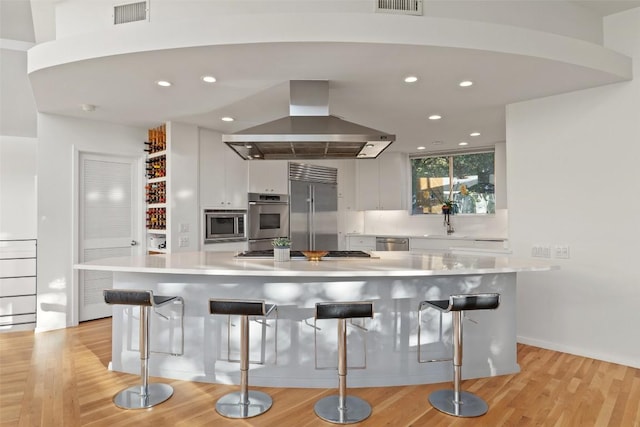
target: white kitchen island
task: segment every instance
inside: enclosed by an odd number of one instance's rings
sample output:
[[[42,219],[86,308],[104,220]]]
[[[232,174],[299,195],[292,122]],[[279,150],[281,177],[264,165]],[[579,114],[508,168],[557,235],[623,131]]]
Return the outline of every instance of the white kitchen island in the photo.
[[[175,304],[152,316],[150,374],[154,376],[217,383],[239,383],[239,365],[226,359],[238,359],[239,335],[237,319],[209,315],[208,298],[262,299],[278,305],[277,321],[273,316],[266,321],[251,322],[251,360],[263,364],[251,363],[249,376],[251,385],[293,387],[335,387],[337,358],[336,325],[328,320],[314,324],[315,302],[373,300],[375,315],[372,319],[354,321],[348,329],[348,362],[350,366],[348,381],[350,387],[402,385],[451,381],[452,373],[451,361],[418,363],[418,303],[428,299],[445,299],[453,293],[496,292],[501,294],[501,305],[497,310],[469,312],[464,323],[464,351],[463,378],[485,377],[519,372],[516,356],[516,282],[518,273],[553,270],[554,266],[542,261],[496,256],[457,255],[449,253],[372,252],[372,258],[277,262],[270,259],[237,258],[233,252],[193,252],[186,253],[103,259],[76,265],[76,269],[112,271],[114,289],[149,289],[158,295],[176,295],[182,297],[185,305]],[[113,318],[112,369],[137,374],[140,366],[138,347],[138,309],[114,305]],[[421,342],[423,359],[438,359],[451,356],[451,317],[427,308],[423,314]]]

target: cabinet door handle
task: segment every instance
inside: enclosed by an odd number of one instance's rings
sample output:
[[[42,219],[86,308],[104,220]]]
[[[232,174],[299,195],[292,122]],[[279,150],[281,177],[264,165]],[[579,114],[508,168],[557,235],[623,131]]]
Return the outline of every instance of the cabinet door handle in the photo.
[[[133,240],[132,240],[130,244],[131,246],[135,246],[137,245],[137,241]]]

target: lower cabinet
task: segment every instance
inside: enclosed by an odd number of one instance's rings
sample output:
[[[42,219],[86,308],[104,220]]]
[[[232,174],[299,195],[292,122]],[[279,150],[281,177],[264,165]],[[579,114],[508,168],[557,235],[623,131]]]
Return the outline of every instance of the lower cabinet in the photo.
[[[376,250],[376,240],[375,236],[347,236],[347,244],[348,250],[372,251]]]
[[[0,240],[0,330],[10,331],[34,329],[36,324],[36,291],[37,287],[36,278],[36,239],[27,240]]]
[[[484,252],[488,252],[495,251],[499,253],[505,253],[505,240],[469,239],[457,239],[443,237],[445,238],[410,238],[410,245],[411,251],[449,250],[460,248],[468,249],[470,250],[477,249]]]

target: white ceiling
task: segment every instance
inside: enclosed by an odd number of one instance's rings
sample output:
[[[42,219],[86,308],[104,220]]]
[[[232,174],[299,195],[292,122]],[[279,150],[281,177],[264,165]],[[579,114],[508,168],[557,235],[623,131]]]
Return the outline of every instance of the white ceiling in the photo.
[[[157,126],[161,121],[177,120],[228,133],[288,115],[288,80],[330,80],[330,113],[357,123],[397,135],[397,140],[388,150],[417,153],[416,146],[427,146],[427,152],[457,148],[460,141],[468,141],[471,147],[486,146],[505,139],[505,104],[611,83],[617,80],[610,75],[592,69],[533,57],[464,49],[420,46],[344,43],[266,43],[249,45],[197,47],[121,55],[78,62],[38,71],[32,85],[40,111],[146,127]],[[623,10],[630,2],[601,2],[579,2],[602,13]],[[199,78],[208,72],[216,76],[218,83],[205,84]],[[164,78],[175,83],[171,88],[160,88],[153,83]],[[420,80],[410,85],[402,81],[409,74],[419,76]],[[470,88],[460,88],[457,83],[465,78],[475,82]],[[97,105],[95,112],[82,111],[80,104]],[[426,116],[437,113],[444,117],[438,121],[429,121]],[[221,122],[223,115],[237,118],[233,123]],[[470,132],[481,132],[481,137],[469,137]]]

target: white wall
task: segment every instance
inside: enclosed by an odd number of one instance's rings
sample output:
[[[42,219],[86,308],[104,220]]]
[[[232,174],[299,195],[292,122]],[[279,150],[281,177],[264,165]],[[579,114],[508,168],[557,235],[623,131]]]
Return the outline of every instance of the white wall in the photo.
[[[0,240],[15,239],[33,239],[37,237],[36,216],[36,172],[37,139],[20,137],[0,136]]]
[[[518,334],[521,342],[640,368],[640,340],[637,335],[640,324],[640,283],[637,265],[640,230],[638,219],[640,204],[637,187],[640,150],[640,8],[606,18],[605,38],[609,47],[618,49],[634,58],[634,81],[626,82],[507,106],[507,160],[510,240],[515,255],[530,256],[532,245],[570,245],[570,260],[553,260],[562,266],[560,272],[519,274],[518,311]]]
[[[503,141],[495,144],[495,172],[496,211],[495,215],[457,215],[452,217],[456,235],[463,236],[508,238],[508,224],[506,166],[506,145]],[[347,233],[356,233],[386,235],[410,236],[431,235],[446,235],[446,229],[443,224],[443,219],[441,215],[410,215],[408,210],[398,210],[364,211],[360,228],[347,228]],[[406,193],[411,194],[411,180],[407,176]],[[406,167],[410,167],[408,161]]]
[[[47,114],[38,114],[38,158],[37,162],[38,184],[38,288],[37,327],[38,331],[68,327],[73,324],[74,303],[72,297],[73,273],[73,241],[75,234],[73,223],[73,195],[77,190],[73,188],[73,167],[74,149],[88,152],[140,156],[144,155],[142,142],[146,140],[146,129],[126,127],[89,120],[83,120]]]
[[[424,16],[504,24],[553,33],[581,39],[596,43],[602,43],[602,23],[599,16],[573,2],[565,1],[477,1],[445,0],[445,1],[424,1]],[[149,22],[145,21],[123,24],[132,27],[141,27],[150,23],[164,26],[168,23],[179,21],[202,21],[203,17],[239,14],[304,13],[355,13],[374,14],[374,4],[373,0],[326,0],[286,1],[272,0],[238,1],[196,1],[183,0],[179,1],[150,1]],[[68,0],[57,4],[56,12],[57,24],[57,38],[103,30],[113,28],[113,6],[120,3],[105,1]],[[408,19],[422,19],[417,16],[412,16]]]
[[[170,154],[169,159],[168,182],[170,207],[169,205],[170,252],[194,251],[199,249],[199,191],[198,187],[199,175],[198,163],[199,149],[199,131],[197,126],[174,122],[169,122],[167,126]],[[180,239],[184,239],[184,244],[180,246]]]

